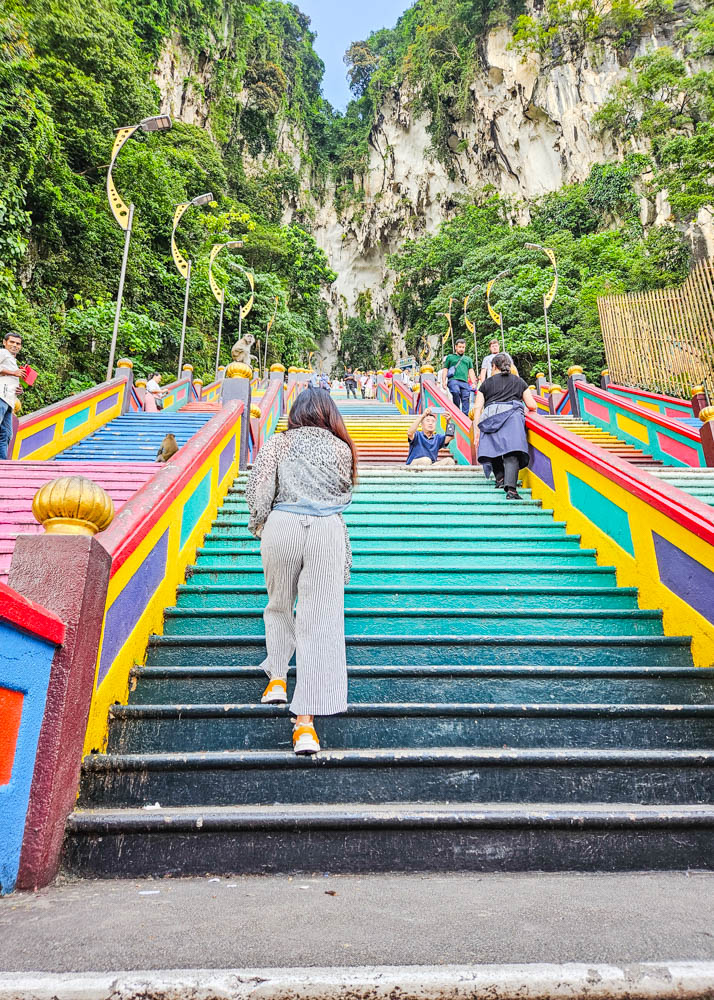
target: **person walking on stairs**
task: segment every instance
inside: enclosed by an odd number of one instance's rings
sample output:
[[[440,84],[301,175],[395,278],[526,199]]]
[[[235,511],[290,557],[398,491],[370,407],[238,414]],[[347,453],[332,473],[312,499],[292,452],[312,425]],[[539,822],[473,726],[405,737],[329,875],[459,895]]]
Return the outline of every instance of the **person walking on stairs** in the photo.
[[[22,339],[19,335],[12,333],[7,333],[3,340],[3,345],[0,351],[0,460],[7,459],[13,435],[13,415],[16,402],[22,393],[22,389],[20,385],[20,377],[26,375],[26,367],[18,365],[16,358],[22,347]]]
[[[436,425],[437,419],[435,413],[428,407],[423,413],[416,416],[407,431],[407,435],[409,442],[409,450],[406,465],[415,468],[436,466],[441,467],[456,465],[455,459],[450,455],[443,458],[438,458],[440,449],[447,446],[453,439],[453,424],[447,422],[446,433],[436,433]]]
[[[492,363],[493,374],[481,385],[476,398],[474,417],[474,442],[478,451],[478,459],[488,479],[494,471],[496,488],[505,490],[508,499],[521,499],[516,489],[519,470],[529,465],[529,455],[525,425],[525,409],[536,412],[536,403],[525,381],[511,372],[512,358],[503,351],[495,356]]]
[[[476,386],[476,379],[472,359],[465,353],[466,343],[463,338],[458,338],[455,343],[454,348],[455,353],[449,354],[445,357],[440,374],[443,391],[449,391],[455,406],[459,408],[468,415],[470,409],[472,388]]]
[[[287,668],[295,652],[297,679],[290,710],[296,718],[293,734],[293,748],[298,755],[318,753],[320,746],[313,717],[341,713],[347,709],[347,676],[344,619],[344,586],[349,580],[352,555],[346,526],[341,514],[350,504],[357,473],[357,452],[331,395],[319,389],[309,389],[300,394],[290,410],[287,430],[269,439],[260,450],[245,491],[250,514],[248,528],[261,542],[261,555],[268,595],[264,618],[267,656],[261,665],[270,679],[261,700],[266,704],[287,704]]]
[[[347,368],[344,377],[344,383],[348,399],[350,399],[350,393],[355,400],[356,398],[357,379],[351,368]]]

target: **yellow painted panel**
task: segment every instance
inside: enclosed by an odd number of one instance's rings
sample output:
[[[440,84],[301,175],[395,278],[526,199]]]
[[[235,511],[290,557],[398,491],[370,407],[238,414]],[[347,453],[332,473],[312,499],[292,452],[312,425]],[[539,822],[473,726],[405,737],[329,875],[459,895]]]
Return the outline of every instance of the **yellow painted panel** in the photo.
[[[648,401],[641,400],[637,400],[635,404],[639,407],[647,409],[655,412],[660,414],[660,407],[655,403]]]
[[[649,444],[649,435],[646,427],[630,417],[621,413],[616,413],[616,421],[619,428],[645,444]]]

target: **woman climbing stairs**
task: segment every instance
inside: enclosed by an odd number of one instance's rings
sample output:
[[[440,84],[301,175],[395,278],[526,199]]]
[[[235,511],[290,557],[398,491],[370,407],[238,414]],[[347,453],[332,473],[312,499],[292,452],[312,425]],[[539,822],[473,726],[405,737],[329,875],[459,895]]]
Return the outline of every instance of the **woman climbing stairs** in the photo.
[[[350,706],[347,715],[320,720],[323,752],[314,759],[294,758],[287,709],[258,704],[266,680],[258,665],[264,656],[262,612],[266,600],[257,542],[248,534],[244,474],[238,477],[165,621],[164,634],[150,641],[146,665],[133,670],[129,703],[112,709],[107,750],[85,760],[80,800],[67,829],[66,867],[79,874],[104,877],[231,872],[427,870],[606,870],[708,867],[714,854],[714,681],[703,671],[693,669],[688,636],[663,636],[660,613],[638,610],[636,591],[616,586],[615,576],[530,497],[510,503],[472,468],[433,473],[378,466],[361,469],[359,488],[347,516],[354,552],[354,571],[345,597]]]

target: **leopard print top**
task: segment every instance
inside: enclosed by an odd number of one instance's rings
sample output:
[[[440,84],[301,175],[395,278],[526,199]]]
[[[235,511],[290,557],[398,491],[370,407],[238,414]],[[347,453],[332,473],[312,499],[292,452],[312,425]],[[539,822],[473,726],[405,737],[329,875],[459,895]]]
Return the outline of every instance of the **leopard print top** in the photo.
[[[255,537],[260,538],[265,522],[274,506],[280,503],[296,503],[306,500],[337,506],[349,504],[352,497],[352,452],[348,445],[326,429],[318,427],[299,427],[276,435],[266,442],[259,452],[246,488],[246,499],[250,513],[248,528]],[[352,554],[346,525],[340,514],[345,533],[346,549],[345,582],[349,582]]]

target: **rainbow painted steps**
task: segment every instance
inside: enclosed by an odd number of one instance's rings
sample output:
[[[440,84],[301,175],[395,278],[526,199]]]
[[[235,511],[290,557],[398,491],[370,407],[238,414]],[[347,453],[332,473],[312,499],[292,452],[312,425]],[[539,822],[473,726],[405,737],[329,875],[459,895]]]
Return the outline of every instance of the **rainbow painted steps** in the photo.
[[[129,704],[112,709],[107,752],[86,759],[79,802],[68,828],[66,866],[75,873],[101,877],[205,873],[413,870],[609,870],[711,867],[714,856],[714,677],[693,668],[688,636],[663,636],[659,614],[638,610],[635,590],[616,587],[616,577],[532,499],[510,503],[475,471],[419,473],[382,467],[362,469],[356,500],[348,514],[356,564],[346,595],[350,705],[346,715],[318,721],[324,752],[312,761],[292,756],[288,710],[258,704],[266,678],[258,666],[264,655],[261,614],[266,599],[256,545],[247,533],[243,475],[238,478],[166,620],[164,634],[151,639],[146,665],[133,670]]]
[[[580,437],[637,466],[653,467],[662,466],[661,462],[650,455],[621,440],[614,435],[591,424],[584,420],[570,416],[551,416],[545,415],[543,418],[555,423]]]
[[[347,400],[336,394],[335,401],[344,418],[347,429],[356,445],[359,462],[371,465],[404,465],[408,454],[407,429],[414,418],[403,416],[392,404],[382,403],[375,400],[362,401]],[[281,432],[287,428],[287,419],[283,418],[278,425],[277,431]]]
[[[705,504],[714,507],[714,468],[679,467],[666,467],[647,470],[669,486],[675,487],[690,495]]]
[[[57,456],[60,461],[86,462],[155,462],[158,450],[166,434],[173,433],[180,448],[187,443],[215,414],[214,409],[202,409],[197,412],[179,413],[173,411],[162,413],[135,413],[119,416]]]

